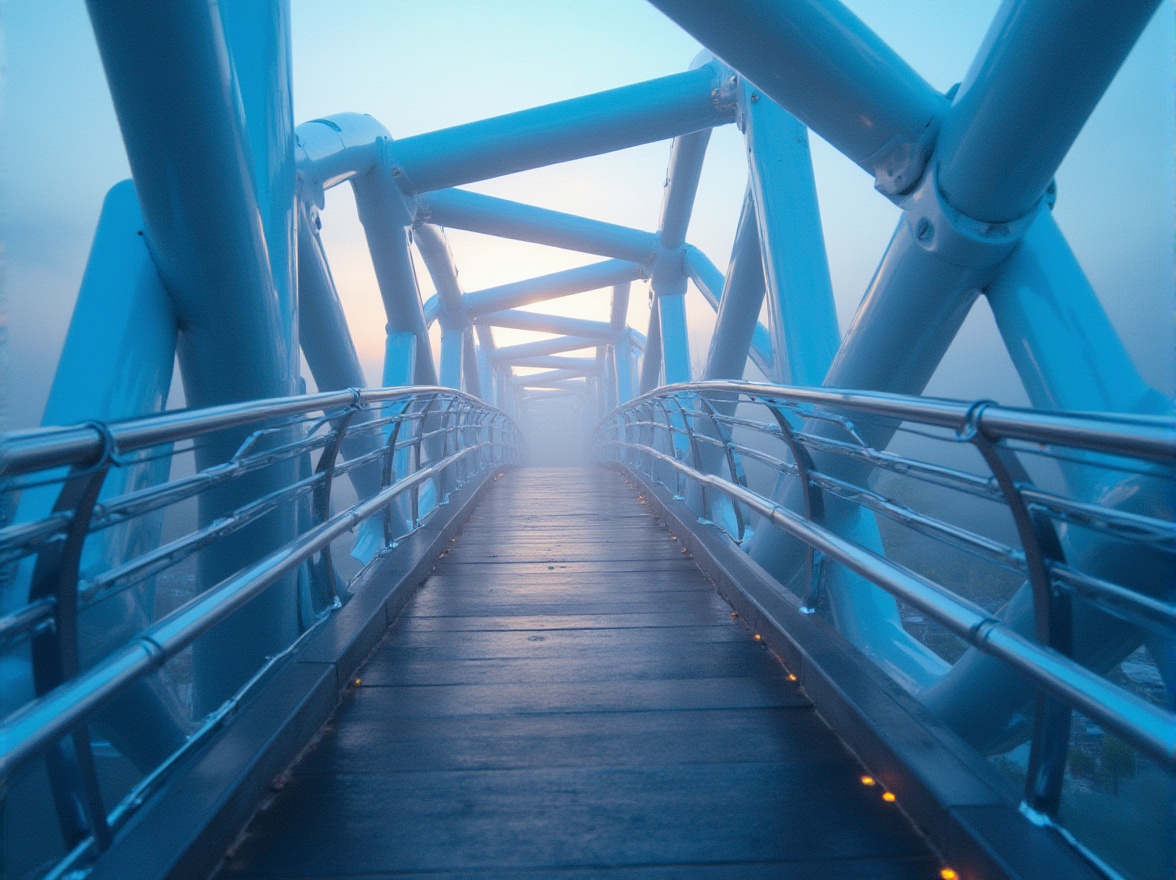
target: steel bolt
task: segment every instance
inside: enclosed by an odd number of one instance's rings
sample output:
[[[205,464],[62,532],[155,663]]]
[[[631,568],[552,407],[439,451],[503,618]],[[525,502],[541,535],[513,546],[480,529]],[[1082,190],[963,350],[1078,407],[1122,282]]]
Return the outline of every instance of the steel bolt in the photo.
[[[931,221],[927,218],[921,218],[917,223],[915,235],[918,240],[925,243],[931,240],[934,234],[934,227]]]

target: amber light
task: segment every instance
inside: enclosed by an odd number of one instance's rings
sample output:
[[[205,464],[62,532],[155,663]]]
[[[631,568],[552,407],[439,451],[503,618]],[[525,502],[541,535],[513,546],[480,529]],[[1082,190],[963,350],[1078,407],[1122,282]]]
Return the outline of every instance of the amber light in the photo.
[[[954,870],[950,868],[943,868],[940,872],[940,877],[944,880],[958,880],[959,874]]]
[[[873,786],[876,784],[876,780],[872,776],[864,775],[860,777],[861,783],[866,786]]]
[[[891,792],[886,792],[882,794],[882,799],[887,802],[892,803],[896,801],[896,796]]]

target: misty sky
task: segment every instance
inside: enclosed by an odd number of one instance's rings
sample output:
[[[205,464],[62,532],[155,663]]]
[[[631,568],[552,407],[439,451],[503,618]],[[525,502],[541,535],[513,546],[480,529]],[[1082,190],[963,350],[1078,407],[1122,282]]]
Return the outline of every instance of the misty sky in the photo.
[[[684,70],[700,48],[643,0],[513,0],[491,3],[457,0],[424,4],[378,0],[293,0],[295,122],[343,111],[369,112],[399,137]],[[0,236],[7,253],[3,292],[7,304],[6,429],[38,424],[105,192],[129,172],[83,0],[8,0],[3,9],[6,62],[2,135],[4,200]],[[1056,217],[1146,379],[1169,394],[1173,392],[1173,7],[1165,2],[1059,171]],[[670,145],[665,142],[473,185],[471,189],[651,230],[655,228]],[[868,176],[814,136],[817,183],[841,327],[846,327],[898,220],[898,209],[874,191]],[[856,1],[847,4],[941,91],[962,78],[998,3]],[[370,383],[378,380],[384,316],[348,187],[330,191],[323,219],[325,244]],[[714,133],[688,239],[722,267],[727,261],[745,183],[746,166],[739,132],[727,125]],[[928,392],[1025,402],[982,302]],[[456,232],[449,234],[465,289],[472,290],[594,261],[588,256]],[[553,302],[549,310],[602,319],[607,308],[607,291]],[[708,308],[692,294],[692,351],[697,364],[705,354],[711,319]],[[629,321],[643,331],[648,314],[645,284],[634,286]],[[520,333],[499,336],[506,343],[530,338]]]

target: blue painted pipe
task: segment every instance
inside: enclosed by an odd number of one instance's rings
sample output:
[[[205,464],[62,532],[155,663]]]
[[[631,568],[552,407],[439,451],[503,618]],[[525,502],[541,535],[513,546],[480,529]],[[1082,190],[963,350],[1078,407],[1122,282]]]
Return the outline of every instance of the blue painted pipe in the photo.
[[[1111,5],[1095,0],[1006,0],[998,13],[943,122],[937,156],[940,188],[949,204],[974,220],[1002,224],[1026,214],[1042,196],[1069,148],[1158,6],[1160,0],[1121,0]]]
[[[467,310],[474,315],[514,308],[556,298],[594,290],[643,277],[647,270],[643,265],[625,260],[610,260],[466,294],[464,300]]]
[[[725,286],[724,276],[704,253],[690,245],[685,245],[683,261],[685,270],[711,308],[717,311],[720,306],[722,293]],[[777,381],[771,342],[768,330],[758,322],[758,318],[753,332],[750,355],[753,361],[766,377]]]
[[[615,332],[609,323],[555,315],[549,315],[519,310],[506,310],[481,314],[476,320],[479,324],[597,339],[611,340]]]
[[[712,63],[690,71],[624,87],[398,140],[394,147],[396,170],[405,192],[422,193],[661,140],[734,121],[734,104],[721,99],[721,66]]]
[[[875,176],[878,188],[891,196],[906,191],[918,181],[931,150],[939,117],[947,110],[947,101],[849,10],[835,0],[797,0],[784,4],[770,0],[726,0],[722,3],[702,3],[695,0],[649,0],[704,45],[857,164]]]
[[[480,398],[482,397],[482,386],[477,347],[475,341],[473,329],[467,327],[463,334],[462,361],[462,373],[464,390],[468,393]]]
[[[560,337],[554,339],[542,340],[505,347],[498,348],[493,355],[496,363],[503,364],[509,363],[519,359],[555,354],[566,351],[574,351],[582,349],[594,348],[599,344],[599,340],[577,337]]]
[[[88,7],[138,193],[147,241],[180,321],[178,352],[188,404],[195,407],[289,395],[298,391],[293,289],[276,286],[270,264],[260,203],[293,181],[256,181],[255,167],[269,167],[269,160],[251,165],[251,146],[240,100],[244,96],[235,78],[253,75],[247,66],[236,72],[227,48],[217,5],[192,0],[163,4],[139,0],[118,3],[90,0]],[[299,631],[294,582],[287,579],[207,635],[195,646],[197,713],[215,709],[269,657],[288,646]],[[215,554],[201,554],[200,583],[211,585],[294,536],[294,510],[282,510],[225,540]],[[205,524],[241,504],[291,482],[293,467],[276,467],[200,496],[200,519]],[[238,432],[229,432],[196,449],[197,466],[206,467],[227,459],[243,438]],[[277,60],[288,43],[285,35],[263,32],[256,36],[268,45],[263,53]],[[267,143],[278,166],[291,144]],[[288,64],[273,73],[276,77],[288,76]]]
[[[701,378],[705,380],[718,379],[742,379],[765,294],[765,284],[755,209],[750,191],[745,198],[740,216],[706,363]]]
[[[319,390],[338,390],[351,387],[362,388],[368,385],[361,366],[345,316],[314,221],[305,207],[301,210],[298,234],[298,274],[300,337],[301,347]]]
[[[767,286],[769,321],[774,361],[780,368],[778,381],[801,385],[817,385],[824,379],[841,340],[825,246],[807,133],[803,125],[768,97],[759,95],[753,88],[741,88],[750,177]]]
[[[385,310],[388,334],[411,333],[416,339],[413,376],[408,384],[437,385],[437,373],[433,360],[428,332],[409,248],[410,217],[400,215],[401,196],[385,167],[377,167],[363,176],[352,180],[359,217],[363,226]]]
[[[638,262],[650,260],[657,245],[657,236],[652,233],[458,189],[445,189],[423,195],[417,199],[417,220],[442,226]]]
[[[568,369],[587,370],[592,368],[596,361],[592,358],[573,357],[557,355],[543,355],[524,358],[512,359],[511,365],[519,368],[532,367],[547,369]]]
[[[673,251],[681,248],[684,244],[711,132],[707,129],[676,138],[673,144],[665,183],[659,230],[660,245],[666,250]]]
[[[655,298],[652,303],[648,328],[646,345],[641,364],[638,394],[644,394],[661,384],[662,356],[661,324],[659,314],[659,299]]]

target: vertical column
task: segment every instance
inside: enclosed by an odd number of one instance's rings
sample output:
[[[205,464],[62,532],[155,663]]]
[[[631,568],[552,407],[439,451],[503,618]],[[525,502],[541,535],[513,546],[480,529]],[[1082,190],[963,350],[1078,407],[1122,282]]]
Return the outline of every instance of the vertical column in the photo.
[[[288,22],[284,2],[235,20],[234,45],[248,44],[255,61],[230,59],[218,6],[197,0],[160,4],[144,0],[115,3],[90,0],[88,7],[124,139],[143,215],[144,233],[161,278],[175,306],[181,329],[177,344],[188,404],[197,407],[292,394],[298,386],[292,274],[293,146],[289,99]],[[197,713],[215,708],[265,660],[288,645],[298,633],[295,583],[287,578],[202,639],[196,647]],[[202,554],[200,583],[210,585],[289,539],[295,531],[294,511],[282,510],[221,542],[215,554]],[[207,493],[200,498],[200,519],[206,524],[252,499],[292,482],[293,468],[275,467]],[[226,460],[241,442],[240,432],[225,432],[197,450],[197,464],[202,468]],[[274,237],[280,278],[275,279],[266,238],[267,224]],[[245,126],[245,113],[257,123],[252,132]]]
[[[479,360],[479,354],[474,337],[474,330],[468,326],[463,333],[463,352],[462,361],[463,387],[469,393],[480,398],[483,396],[482,383]]]
[[[836,352],[840,339],[806,128],[756,88],[744,82],[741,91],[750,174],[767,285],[771,336],[775,362],[789,368],[782,380],[799,385],[818,385],[823,381]]]
[[[658,296],[663,367],[666,384],[682,383],[691,381],[691,371],[687,321],[684,294],[673,294]]]
[[[765,281],[760,246],[760,239],[753,196],[749,189],[744,201],[719,304],[715,327],[702,379],[742,379],[744,373],[765,292]]]
[[[652,302],[645,349],[641,364],[639,387],[639,394],[645,394],[658,386],[660,379],[662,364],[661,323],[659,312],[660,301],[655,297]]]
[[[154,413],[165,408],[172,378],[177,332],[176,314],[142,236],[143,222],[131,180],[116,184],[107,194],[41,424],[68,425],[89,420],[109,421]],[[184,741],[188,715],[173,692],[154,676],[131,685],[94,719],[102,734],[142,770],[152,769]],[[120,592],[85,609],[79,621],[79,642],[87,656],[103,656],[126,643],[151,623],[151,599],[137,588]],[[163,513],[138,517],[134,523],[107,529],[87,539],[80,565],[80,577],[87,578],[124,560],[130,543],[159,544],[162,535]],[[108,472],[99,501],[166,482],[171,459],[155,456],[136,465],[132,459]],[[50,515],[59,487],[34,487],[21,493],[16,521],[29,521]],[[0,659],[0,681],[29,681],[28,657],[7,651]],[[0,597],[5,607],[16,607],[27,601],[33,571],[23,566],[5,586],[19,595]]]
[[[658,315],[663,365],[666,383],[690,382],[691,372],[688,331],[684,298],[688,286],[683,263],[683,247],[710,134],[708,129],[676,138],[672,149],[662,209],[659,236],[660,247],[654,264],[651,282],[652,289],[659,302]]]
[[[443,318],[442,323],[440,384],[448,388],[461,389],[461,373],[465,331],[460,327],[446,326],[447,322]]]
[[[438,380],[416,277],[409,249],[409,228],[412,222],[386,162],[382,162],[363,176],[352,180],[359,217],[363,225],[386,314],[388,334],[411,333],[416,339],[414,369],[402,384],[436,385]]]

